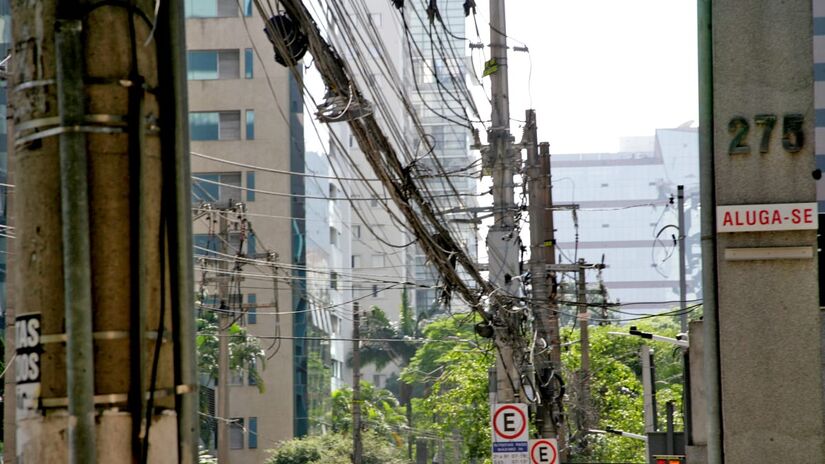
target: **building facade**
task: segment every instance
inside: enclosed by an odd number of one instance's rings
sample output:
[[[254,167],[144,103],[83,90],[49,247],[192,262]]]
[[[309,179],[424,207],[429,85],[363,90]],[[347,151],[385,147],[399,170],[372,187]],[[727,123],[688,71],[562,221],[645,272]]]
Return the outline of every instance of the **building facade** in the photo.
[[[678,237],[677,186],[684,185],[685,197],[687,300],[701,300],[701,267],[699,205],[698,136],[695,128],[658,129],[653,137],[626,139],[619,153],[551,155],[554,205],[561,207],[554,213],[560,262],[571,262],[582,258],[591,263],[604,262],[607,266],[601,274],[610,301],[628,305],[610,316],[620,319],[630,317],[635,313],[669,310],[679,306],[679,251],[675,241]],[[598,276],[594,273],[588,275],[589,282],[595,282]],[[566,276],[562,278],[573,283],[576,276]],[[574,301],[575,294],[563,297]]]
[[[266,362],[232,373],[228,394],[230,398],[229,416],[214,420],[230,420],[230,458],[233,463],[260,463],[278,442],[307,432],[309,419],[308,330],[309,322],[306,271],[305,183],[303,177],[286,173],[304,171],[303,125],[303,100],[294,76],[272,59],[272,48],[249,1],[240,10],[237,2],[224,0],[190,0],[186,2],[186,22],[192,164],[196,287],[201,295],[200,314],[219,308],[222,300],[234,318],[263,349]],[[214,447],[208,430],[201,434],[206,448]],[[254,368],[263,383],[263,389],[249,372]],[[205,391],[213,387],[207,378]]]

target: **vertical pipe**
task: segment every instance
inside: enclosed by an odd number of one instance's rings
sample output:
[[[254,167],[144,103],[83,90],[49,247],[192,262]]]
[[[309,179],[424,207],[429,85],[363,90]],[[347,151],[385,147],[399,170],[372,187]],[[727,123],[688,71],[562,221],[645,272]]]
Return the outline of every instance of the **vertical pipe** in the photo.
[[[723,452],[723,434],[721,412],[721,391],[719,337],[719,327],[716,284],[717,280],[715,222],[715,180],[713,127],[714,129],[712,19],[712,0],[697,0],[698,31],[699,143],[701,220],[701,239],[703,270],[702,276],[703,296],[704,358],[707,410],[707,464],[720,464],[724,463]]]
[[[656,431],[655,417],[656,413],[654,404],[653,383],[654,382],[651,370],[652,351],[647,345],[643,345],[640,352],[642,375],[643,401],[644,427],[645,433],[650,433]]]
[[[187,87],[185,55],[186,51],[184,21],[185,16],[183,2],[172,2],[159,3],[156,33],[158,60],[159,91],[165,117],[160,118],[162,147],[162,159],[164,178],[164,201],[167,205],[165,211],[168,215],[166,222],[169,235],[171,296],[173,304],[172,323],[175,380],[178,390],[176,405],[178,424],[178,451],[180,464],[194,464],[197,460],[198,438],[198,404],[196,362],[193,281],[193,265],[191,235],[191,179],[189,145]]]
[[[67,345],[66,349],[68,406],[69,410],[69,462],[73,464],[96,463],[94,389],[94,368],[92,334],[92,313],[91,270],[86,136],[80,131],[66,131],[59,136],[61,175],[61,212],[63,243],[63,264]],[[55,46],[57,70],[58,107],[62,127],[80,126],[84,123],[84,100],[83,68],[84,58],[81,40],[82,24],[81,20],[59,20],[56,25]]]

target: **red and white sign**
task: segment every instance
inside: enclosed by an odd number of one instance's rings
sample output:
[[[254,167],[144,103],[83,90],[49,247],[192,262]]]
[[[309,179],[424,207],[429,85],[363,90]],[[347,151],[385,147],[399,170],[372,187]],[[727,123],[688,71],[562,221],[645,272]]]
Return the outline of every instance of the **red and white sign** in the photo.
[[[717,206],[717,233],[743,232],[803,230],[817,229],[818,224],[817,203],[797,203],[775,204]]]
[[[532,464],[558,464],[558,447],[557,440],[553,438],[548,439],[542,438],[544,439],[530,440],[529,442],[530,458]]]
[[[494,411],[492,421],[494,436],[494,442],[505,442],[509,441],[518,442],[528,442],[527,411],[527,405],[519,403],[507,403],[505,404],[497,404]]]

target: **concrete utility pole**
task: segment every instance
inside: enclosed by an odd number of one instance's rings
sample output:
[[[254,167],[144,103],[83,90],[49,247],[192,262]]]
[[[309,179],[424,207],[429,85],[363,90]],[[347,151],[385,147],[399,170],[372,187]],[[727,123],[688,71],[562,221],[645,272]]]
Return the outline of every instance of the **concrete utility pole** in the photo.
[[[218,294],[220,305],[218,316],[218,384],[217,388],[218,396],[217,412],[218,420],[216,421],[218,429],[217,450],[219,464],[229,464],[230,460],[229,455],[230,450],[229,437],[230,404],[229,383],[229,327],[232,323],[232,319],[229,314],[231,304],[227,304],[229,297],[228,279],[229,279],[227,258],[230,238],[227,216],[228,209],[218,209],[220,248],[221,258],[217,260],[218,274]]]
[[[678,214],[678,236],[679,258],[680,309],[682,312],[680,316],[680,333],[687,333],[688,329],[688,316],[686,312],[686,295],[687,291],[686,284],[686,248],[685,241],[686,237],[684,209],[685,208],[684,185],[677,185],[677,192]]]
[[[192,463],[196,458],[196,389],[192,303],[189,170],[185,94],[175,93],[185,86],[183,11],[179,2],[166,2],[156,11],[153,1],[138,0],[128,8],[118,4],[46,0],[33,7],[24,3],[13,3],[13,52],[8,85],[14,125],[12,163],[16,169],[14,255],[27,257],[16,261],[11,284],[15,289],[15,390],[5,393],[16,398],[15,439],[6,443],[7,462],[123,462]]]
[[[541,384],[551,381],[550,374],[561,371],[561,364],[558,311],[552,293],[554,282],[553,274],[547,266],[555,264],[555,238],[549,156],[549,144],[541,144],[541,154],[537,140],[536,114],[534,110],[526,110],[525,141],[527,152],[529,209],[531,245],[530,267],[532,292],[531,297],[533,312],[536,322],[537,338],[546,342],[544,353],[535,361],[536,383]],[[564,449],[560,420],[558,428],[553,414],[555,405],[552,398],[543,396],[546,392],[539,389],[542,395],[535,420],[540,438],[558,438],[560,448]],[[560,418],[563,411],[556,411]]]
[[[361,417],[361,402],[360,389],[361,373],[360,350],[360,306],[358,302],[353,302],[353,338],[352,371],[353,369],[352,380],[353,384],[352,407],[353,425],[352,423],[353,451],[353,464],[362,464],[362,458]]]
[[[658,426],[655,387],[655,375],[654,352],[648,345],[642,345],[640,352],[642,371],[643,403],[644,415],[645,433],[657,432]]]
[[[485,163],[492,168],[493,186],[493,202],[494,224],[488,231],[487,246],[489,258],[489,278],[494,287],[501,290],[502,296],[512,295],[515,284],[513,278],[519,275],[520,240],[515,231],[514,211],[515,207],[513,177],[516,161],[513,154],[512,139],[509,129],[510,124],[505,8],[505,0],[490,0],[491,59],[487,64],[491,78],[492,106],[491,127],[488,133],[489,158]],[[498,307],[498,316],[502,324],[496,329],[495,340],[500,353],[496,360],[498,402],[514,402],[520,393],[520,376],[514,356],[514,339],[516,335],[514,316],[508,313],[505,308]],[[503,301],[506,306],[511,302]]]

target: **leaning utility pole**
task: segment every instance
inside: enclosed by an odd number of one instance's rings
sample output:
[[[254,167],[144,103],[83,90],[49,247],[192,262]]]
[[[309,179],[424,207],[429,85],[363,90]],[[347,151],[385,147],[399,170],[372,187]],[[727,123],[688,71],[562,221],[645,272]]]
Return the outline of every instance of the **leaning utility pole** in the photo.
[[[353,302],[353,316],[352,367],[353,371],[352,378],[353,385],[352,406],[353,425],[352,423],[353,451],[352,459],[354,464],[362,464],[362,458],[361,419],[361,407],[360,388],[361,374],[360,370],[361,366],[360,357],[360,306],[358,302]]]
[[[124,4],[43,0],[33,9],[29,3],[13,2],[12,51],[8,89],[14,125],[12,163],[16,169],[14,256],[27,257],[15,261],[11,283],[14,287],[16,367],[14,390],[5,393],[15,397],[15,446],[5,448],[19,462],[66,462],[79,464],[107,462],[193,463],[197,456],[197,381],[195,373],[189,178],[183,25],[183,7],[180,2],[155,3],[145,0]]]
[[[492,169],[494,224],[490,227],[487,238],[487,245],[489,260],[489,278],[494,287],[505,297],[513,294],[514,278],[520,274],[519,269],[520,241],[515,228],[514,211],[515,207],[513,177],[516,161],[512,147],[512,137],[509,130],[510,123],[505,8],[505,0],[490,0],[490,12],[491,58],[486,67],[485,73],[491,76],[492,107],[491,126],[488,132],[489,151],[486,166]],[[500,354],[496,359],[498,403],[515,402],[519,394],[521,377],[516,365],[514,345],[517,334],[515,318],[503,306],[512,304],[505,298],[498,298],[497,310],[500,324],[496,329],[495,338]]]
[[[543,353],[535,361],[535,384],[540,394],[536,422],[539,436],[543,438],[558,438],[559,448],[564,449],[561,416],[562,411],[556,411],[558,420],[554,419],[554,396],[560,394],[548,388],[542,388],[541,385],[552,385],[552,375],[561,371],[561,360],[558,310],[553,297],[554,274],[548,266],[555,264],[555,239],[549,153],[549,144],[543,142],[539,147],[537,133],[535,110],[527,110],[524,136],[527,155],[528,186],[531,247],[530,266],[532,291],[530,300],[536,323],[537,339],[544,342]]]

